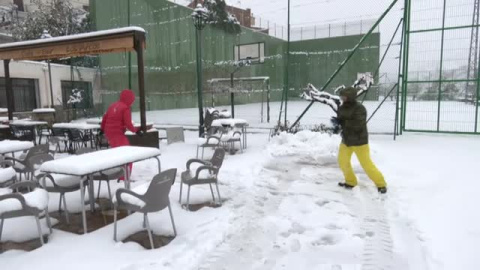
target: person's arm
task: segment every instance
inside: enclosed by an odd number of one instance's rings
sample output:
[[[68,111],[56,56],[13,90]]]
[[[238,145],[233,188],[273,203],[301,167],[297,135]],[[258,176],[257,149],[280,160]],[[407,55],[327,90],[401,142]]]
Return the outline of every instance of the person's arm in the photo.
[[[128,108],[124,110],[123,115],[123,124],[125,128],[134,133],[135,133],[138,131],[137,127],[136,129],[132,123],[131,116],[131,112],[130,108]]]
[[[352,119],[350,120],[345,120],[345,125],[349,127],[352,131],[357,132],[361,132],[364,128],[366,126],[367,114],[366,108],[362,105],[356,107],[352,115]]]

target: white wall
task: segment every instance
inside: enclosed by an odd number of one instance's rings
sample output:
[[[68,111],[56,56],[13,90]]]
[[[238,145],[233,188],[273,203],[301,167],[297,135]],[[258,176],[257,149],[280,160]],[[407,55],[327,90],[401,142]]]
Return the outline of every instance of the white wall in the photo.
[[[50,106],[51,101],[49,80],[48,67],[46,62],[22,61],[10,61],[10,78],[25,78],[38,80],[38,91],[37,96],[40,98],[37,101],[37,107],[41,108]],[[52,85],[54,96],[54,105],[62,105],[61,81],[70,81],[71,77],[70,66],[65,65],[51,64]],[[100,89],[100,75],[97,69],[74,67],[74,81],[80,81],[77,70],[80,72],[82,80],[92,83],[92,91],[94,102],[94,104],[101,103],[101,95],[97,89]],[[2,63],[0,66],[0,77],[4,77],[4,67]]]

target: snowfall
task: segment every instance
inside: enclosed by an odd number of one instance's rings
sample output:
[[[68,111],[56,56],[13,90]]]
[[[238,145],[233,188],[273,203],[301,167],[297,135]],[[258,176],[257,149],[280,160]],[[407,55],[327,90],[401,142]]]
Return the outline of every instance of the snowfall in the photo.
[[[43,269],[50,270],[71,269],[120,269],[125,270],[168,269],[387,269],[453,269],[480,269],[480,261],[476,257],[480,248],[479,184],[475,169],[480,159],[480,137],[458,135],[432,135],[407,133],[394,140],[392,135],[371,135],[370,140],[373,159],[386,177],[389,189],[387,195],[379,195],[354,157],[353,162],[360,184],[352,190],[344,190],[336,185],[343,177],[336,160],[340,137],[306,131],[295,134],[284,134],[271,138],[266,127],[251,107],[260,110],[260,104],[237,106],[236,113],[251,123],[247,150],[228,155],[219,174],[220,190],[224,204],[218,208],[205,207],[195,212],[186,211],[179,203],[180,175],[188,159],[195,158],[198,132],[185,131],[185,142],[171,144],[161,143],[162,170],[177,168],[177,179],[171,190],[170,199],[178,233],[177,237],[166,246],[153,250],[147,250],[135,243],[114,242],[112,224],[85,235],[78,235],[54,229],[47,244],[31,252],[9,251],[0,254],[1,269]],[[18,218],[5,221],[1,241],[22,241],[38,237],[34,218]],[[148,119],[158,126],[172,124],[187,126],[194,123],[196,109],[148,112]],[[132,188],[146,184],[157,172],[156,160],[135,163]],[[150,215],[150,223],[156,235],[174,235],[167,210]],[[133,214],[119,222],[119,238],[123,239],[132,234],[142,230],[142,215]],[[193,186],[191,193],[191,203],[203,203],[211,200],[209,187]],[[66,196],[70,212],[80,212],[79,194],[69,192]],[[49,211],[57,210],[58,196],[49,193]],[[293,116],[300,112],[305,103],[290,106]],[[322,121],[330,116],[315,117],[310,114],[307,122]],[[272,107],[272,116],[278,117],[278,104]],[[106,186],[102,185],[101,197],[108,197]],[[42,220],[43,231],[47,232],[46,222]],[[113,189],[123,186],[112,182]],[[212,153],[207,150],[205,159]]]

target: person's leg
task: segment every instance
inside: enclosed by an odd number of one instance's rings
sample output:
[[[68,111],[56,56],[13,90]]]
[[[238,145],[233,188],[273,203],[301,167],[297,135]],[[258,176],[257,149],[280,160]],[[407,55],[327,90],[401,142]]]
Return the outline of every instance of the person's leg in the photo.
[[[374,182],[376,186],[380,188],[382,187],[386,187],[386,182],[385,182],[383,174],[380,172],[371,159],[370,153],[370,149],[368,144],[360,146],[358,146],[353,149],[362,167],[370,179]]]
[[[351,163],[351,158],[353,153],[353,149],[351,147],[347,147],[343,142],[340,146],[339,150],[338,159],[338,163],[344,175],[345,179],[345,183],[351,186],[356,186],[357,184],[357,178],[354,173]]]
[[[125,146],[129,146],[130,144],[128,138],[125,136],[118,136],[117,138],[116,136],[115,147]],[[133,164],[131,163],[128,164],[129,169],[128,176],[129,174],[129,179],[132,174],[132,172]],[[118,179],[122,181],[126,179],[123,176]]]

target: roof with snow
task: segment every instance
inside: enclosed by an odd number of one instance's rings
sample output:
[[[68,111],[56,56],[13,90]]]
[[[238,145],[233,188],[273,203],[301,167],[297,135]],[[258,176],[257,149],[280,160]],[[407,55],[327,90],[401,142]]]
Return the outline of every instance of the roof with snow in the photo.
[[[126,27],[120,28],[73,35],[10,43],[0,45],[0,60],[12,59],[17,60],[41,60],[50,59],[106,53],[122,52],[135,50],[135,40],[141,39],[143,48],[145,45],[145,29],[138,27]]]

